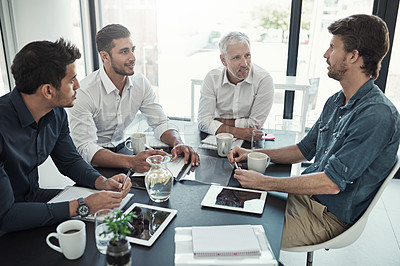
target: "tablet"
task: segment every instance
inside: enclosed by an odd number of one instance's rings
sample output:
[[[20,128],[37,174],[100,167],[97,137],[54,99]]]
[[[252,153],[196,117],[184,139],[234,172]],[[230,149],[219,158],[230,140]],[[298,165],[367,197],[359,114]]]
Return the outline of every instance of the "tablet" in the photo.
[[[174,217],[177,212],[177,210],[142,204],[138,203],[134,203],[123,213],[127,214],[131,212],[135,212],[135,216],[133,217],[132,221],[129,225],[131,233],[126,237],[129,242],[146,246],[150,246],[154,243]]]
[[[247,189],[232,187],[227,187],[221,186],[211,185],[202,202],[201,201],[201,206],[204,206],[218,208],[231,210],[244,212],[248,212],[260,214],[263,212],[266,196],[267,198],[267,191],[262,191]]]

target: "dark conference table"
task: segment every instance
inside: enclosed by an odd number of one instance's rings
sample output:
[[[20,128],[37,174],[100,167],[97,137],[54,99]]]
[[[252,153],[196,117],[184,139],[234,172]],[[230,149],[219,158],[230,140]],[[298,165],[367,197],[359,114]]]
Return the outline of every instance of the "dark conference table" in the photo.
[[[276,259],[279,260],[280,249],[287,195],[286,193],[268,192],[266,203],[262,215],[203,207],[200,204],[210,185],[186,181],[174,183],[170,199],[166,202],[160,203],[153,203],[145,190],[137,189],[131,189],[134,195],[128,205],[134,202],[164,207],[179,210],[176,216],[152,246],[148,247],[132,244],[132,265],[144,265],[157,266],[174,265],[175,243],[174,244],[175,227],[200,226],[206,225],[257,224],[262,224]],[[0,255],[1,265],[106,265],[105,256],[97,251],[94,234],[94,222],[85,222],[87,230],[87,242],[84,255],[76,260],[68,260],[62,254],[51,249],[46,243],[46,236],[50,233],[55,231],[57,225],[10,233],[0,237]],[[276,141],[266,143],[267,148],[283,146],[294,143],[295,136],[287,132],[275,132]],[[266,174],[277,177],[290,175],[291,165],[283,165],[271,164],[268,168]],[[197,148],[199,141],[205,137],[204,133],[185,134],[185,142]],[[103,169],[98,170],[104,175],[108,177],[120,172],[121,169]],[[217,151],[198,149],[199,153],[208,155],[217,156]],[[231,176],[229,186],[240,186],[238,182]]]

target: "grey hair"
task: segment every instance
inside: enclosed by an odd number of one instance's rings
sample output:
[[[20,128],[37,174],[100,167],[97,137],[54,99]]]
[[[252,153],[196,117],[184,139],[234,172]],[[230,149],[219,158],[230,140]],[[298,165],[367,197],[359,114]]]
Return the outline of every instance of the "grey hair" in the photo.
[[[247,44],[250,48],[250,41],[247,35],[241,32],[231,32],[227,34],[220,40],[219,45],[219,47],[221,54],[225,57],[227,53],[227,47],[230,45],[240,43],[247,43]]]

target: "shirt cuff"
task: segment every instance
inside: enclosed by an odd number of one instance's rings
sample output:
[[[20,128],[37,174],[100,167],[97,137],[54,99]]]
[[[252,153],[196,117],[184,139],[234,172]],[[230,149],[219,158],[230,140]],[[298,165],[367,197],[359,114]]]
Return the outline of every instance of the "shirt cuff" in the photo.
[[[99,145],[92,143],[85,145],[85,147],[80,147],[77,149],[78,151],[81,155],[84,160],[90,165],[91,165],[91,162],[94,156],[99,150],[103,148]]]
[[[206,133],[215,135],[220,126],[224,124],[223,123],[219,121],[215,120],[212,120],[209,126],[208,131],[207,133],[206,131]]]
[[[247,128],[251,127],[249,125],[249,119],[245,118],[240,118],[242,119],[235,119],[235,127],[242,128]]]
[[[334,155],[329,159],[329,160],[324,170],[325,174],[336,184],[337,184],[341,191],[342,191],[346,188],[347,184],[351,184],[353,182],[342,178],[348,175],[349,170],[348,166],[347,166],[343,163]]]
[[[154,129],[154,135],[157,139],[161,139],[160,138],[165,131],[170,130],[175,130],[179,132],[179,128],[175,125],[169,121],[160,125],[155,128]]]

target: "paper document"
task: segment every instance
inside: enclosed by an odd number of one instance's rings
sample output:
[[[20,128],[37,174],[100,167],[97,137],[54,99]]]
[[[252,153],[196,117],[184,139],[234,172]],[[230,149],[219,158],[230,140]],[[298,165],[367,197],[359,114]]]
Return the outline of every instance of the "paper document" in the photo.
[[[208,149],[217,150],[217,143],[216,136],[214,135],[209,135],[204,139],[202,140],[200,146],[199,144],[199,148]],[[232,148],[236,146],[242,147],[240,146],[243,144],[244,140],[236,138],[234,138],[232,144]]]
[[[55,203],[76,200],[81,197],[84,198],[100,191],[98,190],[83,187],[73,186],[67,186],[66,188],[48,202],[49,203]],[[128,193],[126,197],[122,200],[120,205],[118,209],[122,209],[129,201],[134,194],[130,193]],[[93,215],[89,215],[89,216],[85,218],[88,220],[92,220],[94,219]]]

